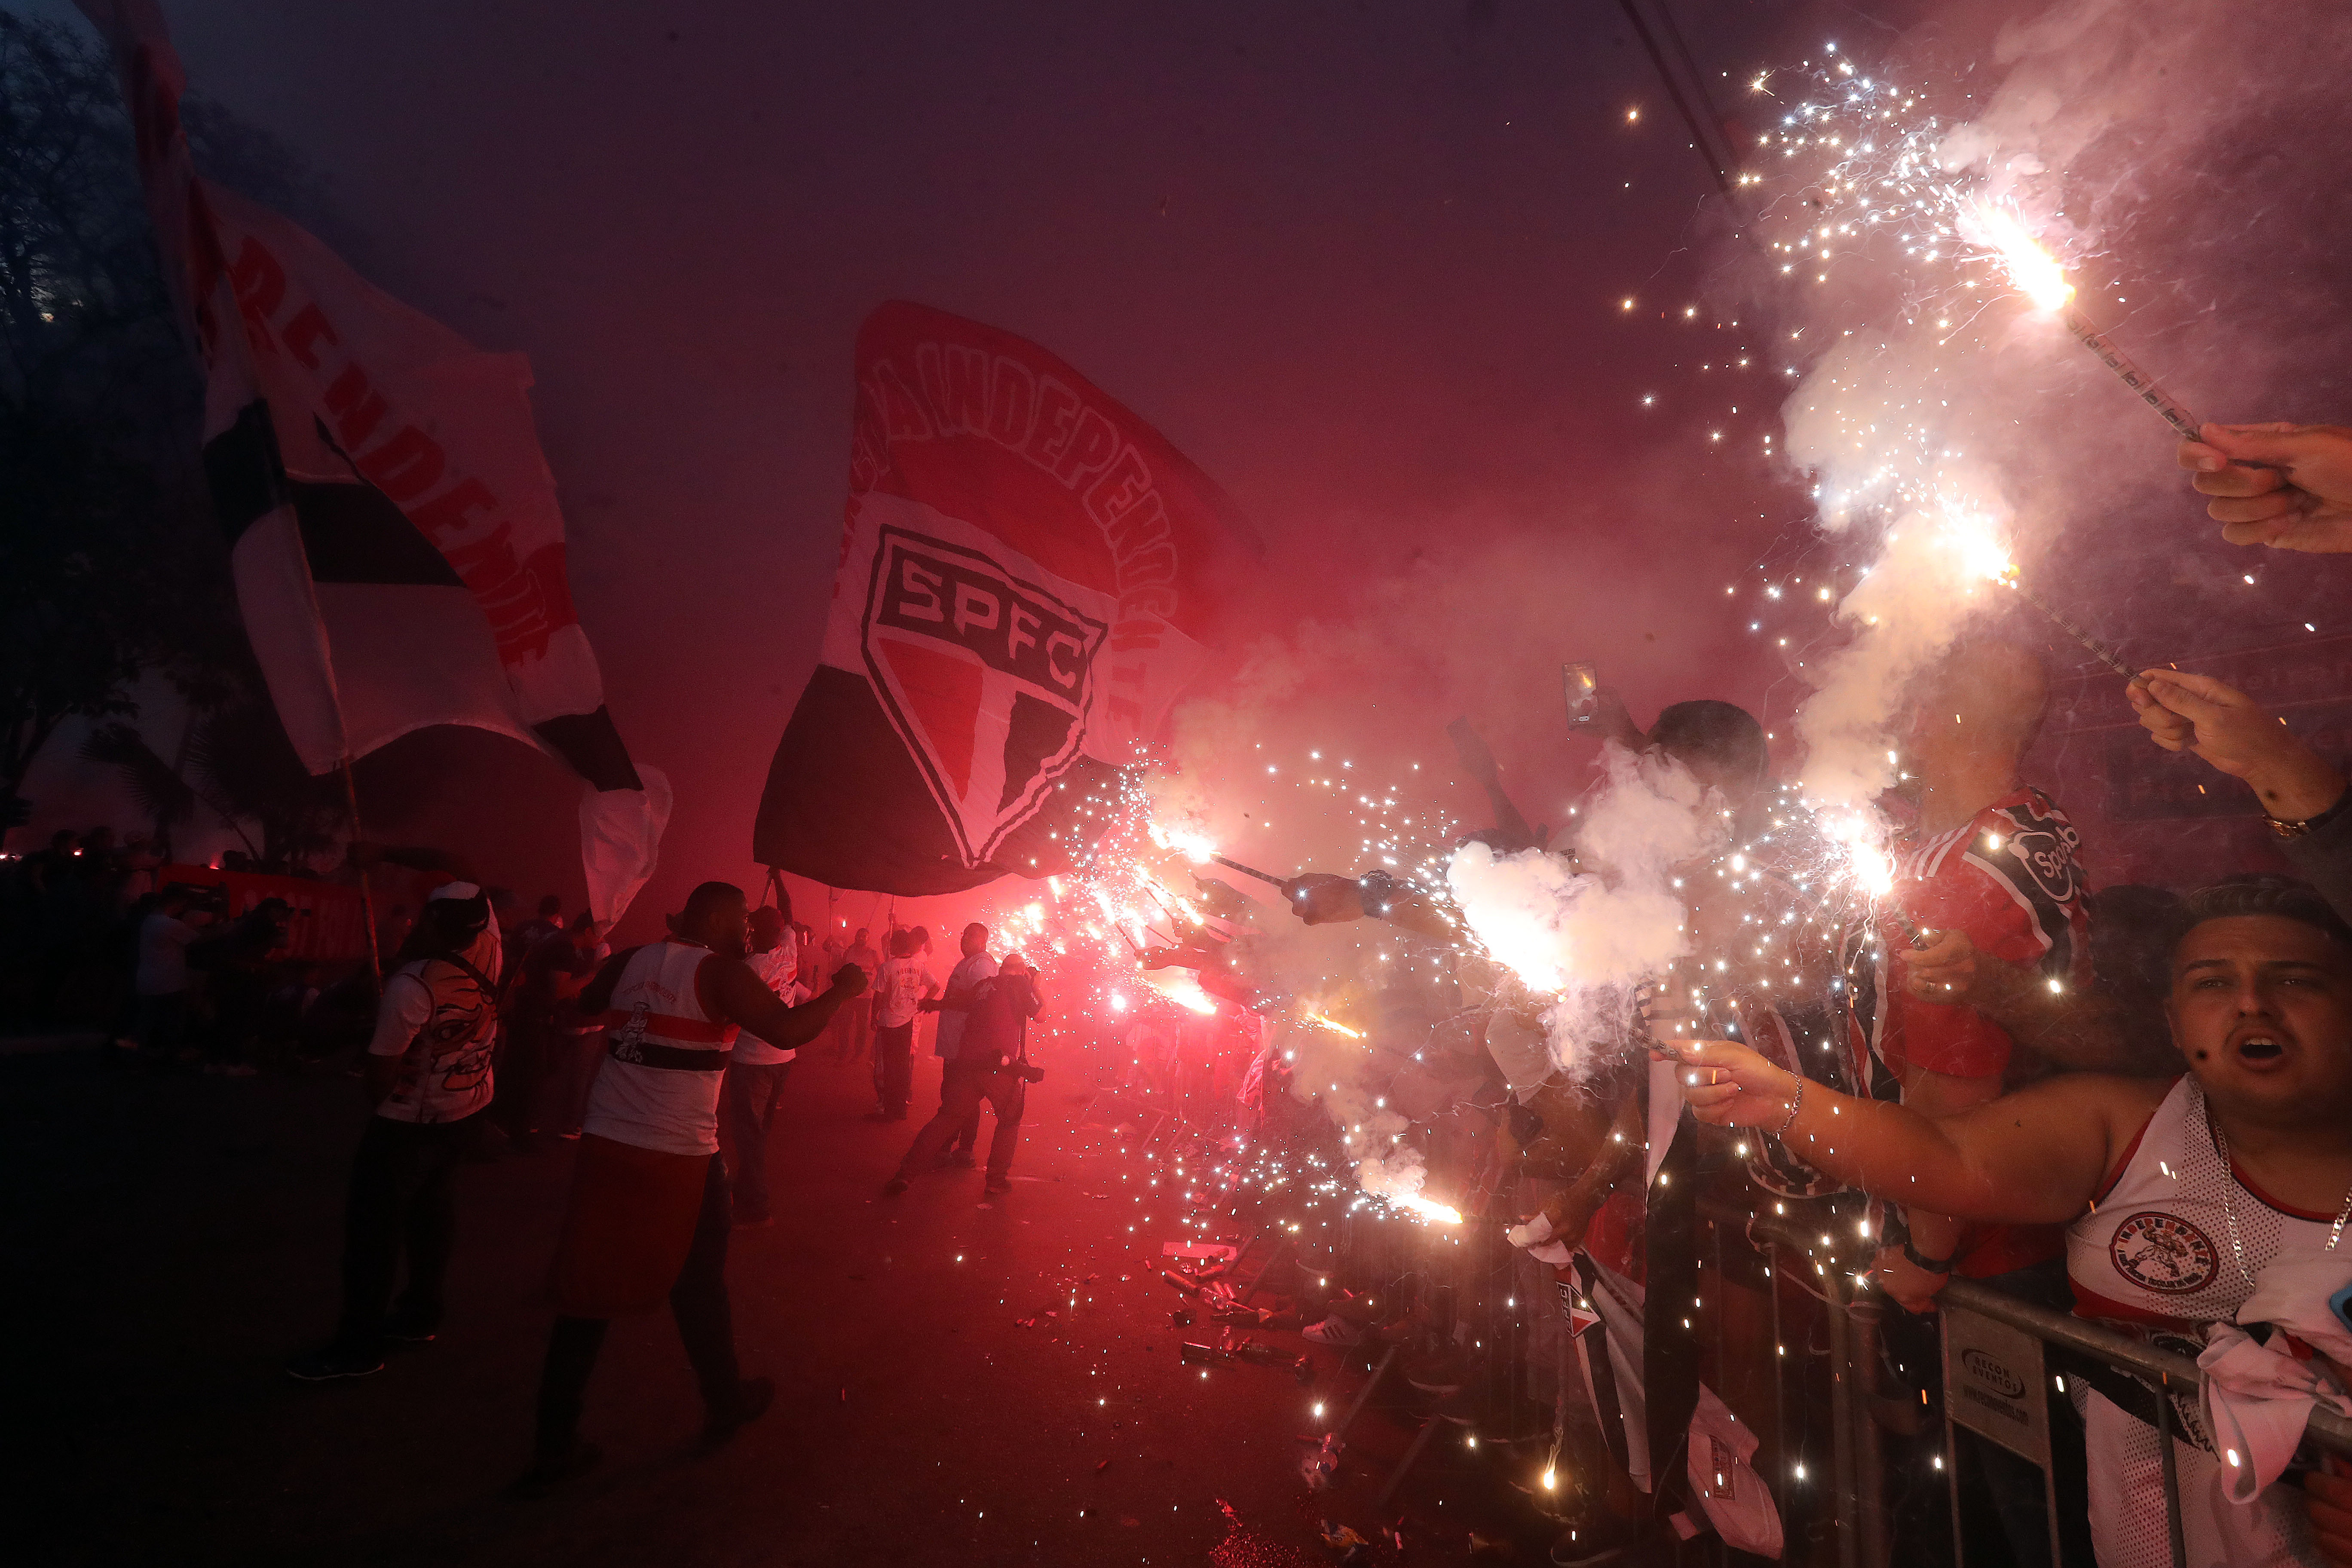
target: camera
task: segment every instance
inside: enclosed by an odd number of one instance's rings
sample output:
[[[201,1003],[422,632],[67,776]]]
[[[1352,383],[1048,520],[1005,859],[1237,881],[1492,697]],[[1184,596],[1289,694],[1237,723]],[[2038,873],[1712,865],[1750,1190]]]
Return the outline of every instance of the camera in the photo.
[[[1025,1083],[1035,1084],[1043,1081],[1045,1077],[1045,1068],[1023,1059],[1012,1064],[1013,1070]]]

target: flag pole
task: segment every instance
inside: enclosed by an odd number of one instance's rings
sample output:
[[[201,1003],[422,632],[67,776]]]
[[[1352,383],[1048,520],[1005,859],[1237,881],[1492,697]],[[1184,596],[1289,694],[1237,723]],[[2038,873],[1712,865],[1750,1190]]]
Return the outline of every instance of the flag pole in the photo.
[[[373,993],[381,998],[383,977],[383,959],[368,868],[362,864],[358,867],[371,980]],[[354,780],[351,759],[346,755],[340,760],[339,770],[342,780],[353,846],[361,842],[362,835]]]

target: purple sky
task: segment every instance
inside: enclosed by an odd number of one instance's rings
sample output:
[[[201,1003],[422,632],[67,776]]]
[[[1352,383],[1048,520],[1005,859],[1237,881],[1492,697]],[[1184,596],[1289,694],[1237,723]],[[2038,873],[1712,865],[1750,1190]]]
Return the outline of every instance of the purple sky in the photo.
[[[1257,621],[1276,634],[1303,616],[1342,624],[1370,602],[1403,614],[1435,583],[1458,618],[1493,574],[1495,616],[1418,629],[1412,647],[1454,642],[1460,656],[1424,671],[1423,746],[1457,708],[1476,711],[1508,765],[1561,793],[1570,755],[1553,698],[1560,658],[1595,658],[1646,711],[1680,695],[1747,695],[1721,660],[1728,617],[1706,599],[1794,510],[1747,442],[1704,443],[1735,397],[1692,402],[1682,363],[1727,341],[1678,318],[1701,272],[1708,177],[1618,8],[1607,4],[1036,5],[1012,8],[417,4],[389,7],[166,4],[194,86],[298,147],[327,180],[360,269],[481,345],[530,355],[542,437],[568,510],[574,592],[631,745],[677,782],[680,807],[648,907],[670,907],[692,879],[747,876],[750,822],[769,757],[816,650],[846,472],[850,341],[863,313],[890,296],[923,300],[1033,337],[1137,409],[1227,487],[1271,546]],[[520,883],[564,873],[570,795],[525,752],[484,742],[488,780],[415,808],[429,829],[489,824]],[[1728,108],[1745,74],[1809,47],[1803,6],[1683,0],[1675,14]],[[1887,37],[1841,6],[1842,26]]]

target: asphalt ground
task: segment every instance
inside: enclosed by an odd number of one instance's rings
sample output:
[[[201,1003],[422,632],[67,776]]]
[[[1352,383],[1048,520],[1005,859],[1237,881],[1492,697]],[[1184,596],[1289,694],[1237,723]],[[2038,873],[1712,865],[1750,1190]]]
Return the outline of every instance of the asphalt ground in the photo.
[[[1336,1489],[1310,1494],[1297,1470],[1316,1400],[1336,1412],[1360,1384],[1368,1357],[1268,1338],[1317,1359],[1312,1390],[1276,1368],[1186,1366],[1171,1311],[1185,1302],[1159,1278],[1160,1243],[1189,1235],[1126,1131],[1083,1116],[1087,1097],[1065,1070],[1032,1093],[1013,1194],[983,1203],[978,1171],[939,1172],[895,1201],[878,1194],[915,1124],[873,1125],[865,1067],[803,1057],[771,1142],[776,1225],[734,1233],[730,1270],[743,1366],[777,1379],[775,1407],[716,1456],[696,1457],[700,1405],[666,1313],[616,1322],[591,1390],[583,1433],[605,1450],[602,1468],[551,1500],[518,1504],[499,1495],[527,1460],[533,1391],[549,1317],[540,1291],[569,1182],[572,1145],[467,1166],[446,1320],[438,1342],[361,1381],[306,1386],[284,1376],[284,1361],[322,1340],[335,1317],[342,1186],[366,1111],[354,1081],[335,1065],[247,1079],[148,1073],[85,1049],[0,1057],[0,1245],[9,1329],[5,1378],[8,1559],[25,1563],[648,1564],[1203,1563],[1254,1568],[1333,1562],[1319,1535],[1324,1520],[1375,1534],[1370,1501],[1420,1417],[1402,1381],[1355,1426]],[[1473,1530],[1519,1539],[1518,1561],[1541,1561],[1544,1524],[1448,1433],[1384,1512],[1405,1523],[1405,1561],[1465,1561]],[[936,1063],[919,1063],[916,1106],[936,1103]],[[1359,1561],[1397,1560],[1388,1541]]]

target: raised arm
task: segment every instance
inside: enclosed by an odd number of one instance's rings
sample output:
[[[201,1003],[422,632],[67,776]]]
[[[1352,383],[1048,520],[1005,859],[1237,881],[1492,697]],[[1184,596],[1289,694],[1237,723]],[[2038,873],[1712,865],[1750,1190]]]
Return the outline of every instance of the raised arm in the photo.
[[[743,962],[722,962],[706,966],[708,999],[712,1010],[780,1049],[794,1049],[817,1038],[842,1004],[867,987],[864,971],[855,964],[845,964],[836,972],[829,989],[798,1006],[786,1005]]]
[[[2084,1074],[2057,1077],[1970,1110],[1934,1120],[1896,1104],[1856,1099],[1796,1078],[1743,1045],[1719,1040],[1673,1043],[1685,1098],[1701,1121],[1781,1133],[1789,1149],[1815,1169],[1874,1195],[1958,1219],[2013,1224],[2053,1224],[2070,1221],[2083,1212],[2121,1149],[2161,1101],[2168,1087],[2160,1081]]]

